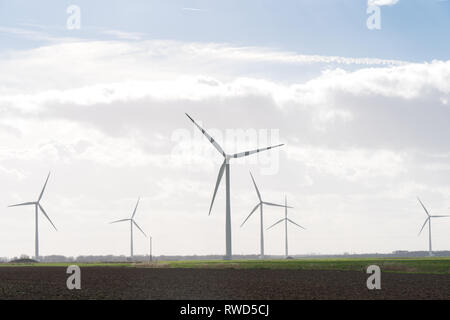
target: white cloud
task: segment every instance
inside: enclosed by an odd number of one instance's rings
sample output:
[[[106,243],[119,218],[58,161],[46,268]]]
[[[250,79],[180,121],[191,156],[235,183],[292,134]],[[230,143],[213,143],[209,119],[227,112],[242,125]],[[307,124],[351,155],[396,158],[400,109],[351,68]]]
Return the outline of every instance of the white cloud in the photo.
[[[400,1],[398,0],[368,0],[368,6],[392,6],[398,3]]]
[[[367,181],[374,178],[379,179],[395,177],[406,172],[406,158],[405,154],[389,150],[375,150],[371,149],[363,150],[359,149],[337,150],[321,148],[310,146],[303,146],[299,147],[292,147],[288,149],[288,158],[299,162],[303,165],[316,170],[322,175],[333,175],[345,180],[356,181]]]
[[[188,74],[202,74],[224,80],[239,76],[247,76],[256,74],[244,71],[252,65],[257,72],[257,76],[265,77],[270,74],[259,66],[263,63],[275,64],[272,72],[276,72],[275,65],[286,64],[301,68],[304,64],[343,65],[401,65],[405,62],[391,60],[301,55],[295,53],[252,47],[238,47],[222,44],[187,43],[172,41],[155,41],[126,42],[116,41],[74,41],[48,45],[33,49],[3,54],[0,60],[1,71],[10,75],[0,79],[0,93],[11,90],[22,92],[21,87],[28,87],[27,92],[82,87],[104,83],[123,81],[154,80],[162,80]],[[280,78],[284,78],[283,74],[279,74]]]
[[[188,7],[184,7],[183,9],[182,7],[182,10],[187,11],[199,12],[206,11],[205,9],[195,8]]]
[[[107,35],[113,36],[121,40],[141,40],[143,36],[143,34],[142,33],[132,32],[126,32],[118,30],[102,30],[101,33]]]

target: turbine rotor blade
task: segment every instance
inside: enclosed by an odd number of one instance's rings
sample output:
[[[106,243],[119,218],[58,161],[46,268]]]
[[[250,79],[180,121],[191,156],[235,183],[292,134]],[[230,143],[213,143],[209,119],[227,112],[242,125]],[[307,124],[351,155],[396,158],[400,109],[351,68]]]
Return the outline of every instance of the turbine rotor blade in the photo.
[[[185,113],[186,115],[194,124],[207,138],[210,142],[215,147],[217,151],[223,155],[225,158],[226,156],[226,154],[219,144],[201,127],[196,123],[194,119],[190,117],[187,113]]]
[[[138,199],[132,215],[131,219],[133,219],[136,213],[137,208],[140,200],[140,196]]]
[[[287,208],[294,208],[289,206],[278,204],[268,202],[264,202],[262,203],[266,205],[273,206]]]
[[[49,172],[44,185],[42,190],[40,194],[37,202],[39,202],[41,199],[45,190],[48,180],[49,180],[50,172]]]
[[[44,215],[49,221],[57,232],[57,229],[47,214],[42,206],[38,203],[38,206],[41,211]]]
[[[417,198],[418,200],[421,205],[425,211],[428,216],[430,216],[429,212],[428,211],[418,196]]]
[[[267,230],[268,230],[280,223],[286,220],[286,218],[282,218],[284,219],[281,219],[266,229]]]
[[[430,217],[434,218],[437,218],[450,217],[450,215],[434,215]]]
[[[37,203],[35,202],[27,202],[23,203],[16,204],[12,205],[7,206],[9,207],[14,207],[21,206],[34,205]]]
[[[429,223],[430,218],[427,218],[424,223],[421,229],[420,230],[420,231],[418,235],[419,236],[423,230],[425,226],[427,223],[428,221]]]
[[[255,189],[256,189],[256,192],[260,201],[262,201],[260,192],[259,191],[253,176],[251,172],[250,173]]]
[[[122,220],[118,220],[111,222],[109,223],[111,224],[120,222],[129,221],[132,219],[120,219]]]
[[[297,226],[305,230],[307,229],[302,226],[298,224],[291,220],[292,219],[287,218],[288,221]]]
[[[132,222],[142,233],[143,233],[146,238],[147,236],[145,233],[133,219]]]
[[[257,209],[261,204],[260,202],[259,204],[254,207],[254,208],[244,221],[241,225],[240,227],[242,227],[250,217]]]
[[[240,153],[236,153],[231,156],[231,157],[236,158],[244,157],[253,154],[268,150],[285,145],[283,144],[278,144],[280,145],[276,145],[267,147],[261,149],[257,149],[249,151],[242,152]]]
[[[217,191],[221,181],[221,179],[223,175],[226,163],[226,159],[225,159],[219,170],[219,171],[215,187],[212,200],[210,205],[209,214],[207,215],[210,215],[212,210],[213,205],[216,195]]]

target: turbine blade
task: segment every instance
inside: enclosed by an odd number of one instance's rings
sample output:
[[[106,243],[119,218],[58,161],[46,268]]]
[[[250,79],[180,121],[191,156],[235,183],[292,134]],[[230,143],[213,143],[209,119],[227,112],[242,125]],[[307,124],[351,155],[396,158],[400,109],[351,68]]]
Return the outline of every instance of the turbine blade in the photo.
[[[280,223],[286,220],[284,217],[283,219],[281,219],[266,229],[267,230],[268,230]]]
[[[9,207],[24,206],[30,205],[34,205],[37,203],[33,202],[24,202],[26,203],[22,203],[11,205],[7,206]]]
[[[226,157],[226,155],[224,151],[221,147],[206,131],[195,122],[193,118],[192,118],[186,113],[185,113],[186,115],[194,124],[207,138],[219,152],[220,153],[225,157]]]
[[[242,227],[250,217],[257,209],[261,204],[260,202],[259,204],[254,207],[254,208],[244,221],[241,225],[240,227]]]
[[[248,156],[252,154],[253,154],[268,150],[285,145],[283,144],[278,144],[280,145],[270,146],[265,148],[253,150],[251,151],[247,151],[239,153],[233,154],[232,157],[234,158],[238,158]]]
[[[129,221],[132,219],[120,219],[122,220],[118,220],[111,222],[109,223],[111,224],[120,222]]]
[[[293,224],[305,230],[307,229],[302,226],[296,223],[290,219],[288,218],[287,220]]]
[[[293,207],[282,205],[268,202],[264,202],[262,203],[266,205],[273,206],[287,208],[293,208]]]
[[[288,210],[287,211],[288,208],[287,201],[287,197],[285,194],[285,218],[287,218],[288,214],[287,216]]]
[[[146,238],[147,236],[145,233],[133,219],[132,222],[142,233],[143,233]]]
[[[38,205],[39,209],[41,210],[44,215],[49,221],[52,225],[57,232],[57,229],[47,214],[44,209],[39,203]]]
[[[430,217],[434,218],[437,218],[450,217],[450,215],[434,215]]]
[[[422,202],[419,198],[418,196],[417,198],[418,200],[421,205],[425,211],[428,216],[430,216],[429,212],[428,211]]]
[[[137,208],[140,200],[140,197],[139,197],[136,204],[135,208],[132,215],[131,219],[133,219],[136,213]]]
[[[217,191],[221,181],[221,179],[223,175],[226,163],[226,159],[225,159],[219,170],[219,171],[215,187],[212,199],[210,206],[209,213],[208,215],[210,215],[212,210],[213,205],[216,195]]]
[[[424,223],[421,229],[420,230],[420,231],[418,235],[419,236],[427,223],[428,222],[430,218],[427,218]]]
[[[45,190],[48,180],[49,180],[50,172],[49,172],[44,185],[42,190],[39,196],[38,201],[38,203],[41,199]]]
[[[253,176],[251,172],[250,173],[251,177],[255,188],[258,196],[259,200],[262,201],[261,196],[255,181]]]

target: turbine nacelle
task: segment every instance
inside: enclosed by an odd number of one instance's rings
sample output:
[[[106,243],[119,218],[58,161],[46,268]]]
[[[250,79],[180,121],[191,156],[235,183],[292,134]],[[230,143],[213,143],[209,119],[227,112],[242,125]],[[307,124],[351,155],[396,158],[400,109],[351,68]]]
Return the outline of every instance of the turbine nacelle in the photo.
[[[110,224],[112,224],[122,222],[130,221],[131,224],[136,226],[143,234],[146,238],[147,236],[145,233],[139,226],[134,219],[140,199],[139,197],[138,200],[132,214],[131,218],[122,219],[110,222]]]
[[[431,215],[425,206],[422,202],[418,196],[417,199],[427,215],[427,217],[425,221],[420,230],[418,235],[420,235],[422,232],[427,223],[431,223],[431,218],[439,218],[450,217],[450,215]]]
[[[427,215],[427,217],[419,232],[418,237],[421,234],[424,228],[427,224],[428,222],[429,232],[429,255],[432,256],[432,244],[431,225],[431,219],[433,218],[437,218],[450,217],[450,215],[431,215],[425,206],[419,198],[418,196],[417,199]]]

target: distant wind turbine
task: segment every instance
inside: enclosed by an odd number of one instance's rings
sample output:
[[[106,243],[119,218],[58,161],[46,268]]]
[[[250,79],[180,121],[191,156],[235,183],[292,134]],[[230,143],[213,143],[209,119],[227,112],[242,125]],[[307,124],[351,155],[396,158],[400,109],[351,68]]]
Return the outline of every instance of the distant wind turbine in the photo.
[[[419,202],[425,211],[425,212],[427,215],[428,216],[423,225],[419,233],[419,235],[420,235],[424,228],[427,223],[428,223],[429,231],[429,256],[432,256],[432,244],[431,225],[431,219],[433,218],[437,218],[450,217],[450,215],[430,215],[430,214],[424,205],[419,198],[417,198]]]
[[[210,216],[216,194],[222,178],[224,171],[226,175],[226,239],[226,254],[224,259],[228,260],[232,260],[232,248],[231,225],[231,210],[230,187],[230,160],[233,158],[239,158],[247,156],[281,146],[284,144],[281,144],[264,148],[232,154],[226,154],[225,152],[219,144],[202,128],[186,113],[186,115],[203,134],[223,157],[224,157],[224,161],[219,170],[214,192],[211,203],[209,211]]]
[[[35,260],[39,262],[39,243],[38,224],[38,211],[40,210],[52,225],[57,232],[57,230],[55,226],[40,203],[40,199],[41,200],[48,181],[49,180],[50,172],[49,172],[44,185],[40,194],[37,201],[33,202],[27,202],[8,206],[11,207],[21,206],[34,205],[35,207]]]
[[[135,221],[134,219],[140,199],[139,197],[135,207],[132,215],[131,218],[127,219],[123,219],[114,221],[109,224],[111,224],[121,222],[130,221],[131,239],[130,237],[131,244],[130,257],[133,258],[133,225],[134,225],[143,233],[146,238],[147,236],[144,231],[143,231]]]
[[[288,225],[287,223],[289,222],[293,224],[298,227],[302,228],[302,229],[306,230],[306,229],[288,218],[288,212],[287,208],[291,208],[287,206],[287,197],[285,197],[285,218],[282,219],[278,221],[268,228],[266,229],[268,230],[275,226],[276,225],[284,221],[285,223],[285,256],[287,259],[288,255]]]
[[[149,262],[152,262],[153,259],[152,254],[152,236],[149,236],[149,250],[150,248],[149,253]]]
[[[285,205],[282,205],[263,201],[260,193],[252,174],[250,173],[251,177],[258,197],[259,198],[259,202],[254,208],[243,222],[241,225],[241,228],[259,207],[260,211],[260,258],[263,259],[264,257],[264,232],[263,211],[263,205],[273,206],[280,207],[285,207]]]

